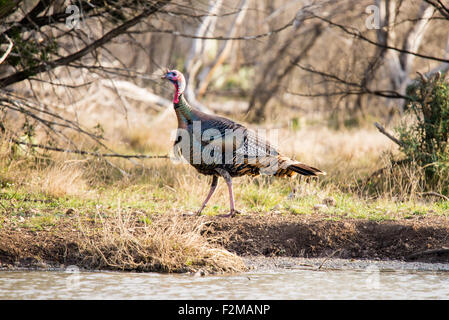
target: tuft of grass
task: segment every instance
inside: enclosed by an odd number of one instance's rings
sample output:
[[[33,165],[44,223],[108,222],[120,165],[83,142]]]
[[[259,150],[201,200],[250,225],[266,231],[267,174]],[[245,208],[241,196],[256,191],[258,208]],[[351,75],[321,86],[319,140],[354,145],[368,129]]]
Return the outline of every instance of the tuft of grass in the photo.
[[[245,187],[239,189],[240,195],[237,199],[242,201],[250,210],[258,212],[262,212],[270,210],[277,205],[282,201],[282,196],[280,196],[279,191],[274,188],[270,188],[267,184],[257,185],[253,183],[245,184]]]
[[[172,272],[180,272],[195,271],[199,269],[204,269],[211,272],[239,272],[247,269],[241,258],[221,248],[212,246],[201,234],[205,224],[198,220],[186,220],[179,216],[167,215],[155,217],[140,214],[140,218],[136,219],[134,211],[122,211],[119,207],[110,219],[104,219],[99,212],[96,216],[100,222],[98,228],[92,229],[89,224],[84,223],[80,219],[80,229],[83,235],[80,244],[80,252],[89,259],[88,264],[94,268],[105,268],[117,270],[153,271]]]
[[[58,197],[76,195],[81,195],[87,191],[87,183],[84,178],[82,169],[75,165],[67,164],[54,165],[44,169],[38,183],[35,187],[39,191],[51,197]]]

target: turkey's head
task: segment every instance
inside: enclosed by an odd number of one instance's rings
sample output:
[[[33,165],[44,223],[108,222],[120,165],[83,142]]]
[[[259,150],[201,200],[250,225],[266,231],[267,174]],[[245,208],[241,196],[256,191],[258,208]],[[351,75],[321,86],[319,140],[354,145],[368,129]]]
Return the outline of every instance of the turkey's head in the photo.
[[[176,70],[166,70],[161,78],[169,80],[174,86],[175,88],[175,92],[173,100],[174,104],[179,102],[179,97],[184,91],[186,86],[186,82],[184,77],[182,73],[180,71]]]

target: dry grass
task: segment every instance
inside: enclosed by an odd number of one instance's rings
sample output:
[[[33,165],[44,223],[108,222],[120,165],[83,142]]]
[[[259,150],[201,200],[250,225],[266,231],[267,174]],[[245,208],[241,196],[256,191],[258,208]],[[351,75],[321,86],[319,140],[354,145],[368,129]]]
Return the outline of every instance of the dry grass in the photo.
[[[209,178],[200,175],[188,165],[173,163],[169,160],[155,160],[131,161],[120,159],[104,159],[86,158],[47,151],[47,156],[51,161],[30,160],[35,156],[21,152],[11,156],[13,146],[3,143],[1,148],[0,161],[4,172],[3,179],[11,181],[31,192],[36,192],[56,197],[71,196],[81,196],[89,193],[108,197],[108,193],[100,194],[99,189],[127,190],[144,189],[150,200],[155,195],[163,192],[162,201],[171,201],[165,206],[156,206],[165,211],[173,205],[183,210],[196,210],[209,188]],[[286,128],[277,129],[278,141],[274,141],[282,153],[323,170],[329,173],[315,184],[313,193],[322,197],[337,192],[350,192],[355,196],[370,199],[375,195],[379,197],[410,199],[418,198],[417,194],[422,190],[422,182],[417,167],[409,167],[394,171],[388,170],[383,171],[379,181],[368,181],[369,176],[381,168],[388,166],[392,158],[399,158],[397,147],[374,129],[333,130],[323,126],[314,125],[297,130]],[[145,152],[151,154],[170,154],[172,145],[172,132],[176,127],[176,120],[174,114],[169,114],[165,120],[148,127],[130,128],[125,120],[105,122],[104,128],[106,137],[120,133],[121,140],[107,139],[108,144],[111,148],[127,153]],[[293,181],[277,179],[255,179],[260,193],[287,194],[292,190],[303,189],[303,181],[297,178]],[[244,199],[250,203],[256,204],[255,200],[250,200],[254,191],[251,185],[253,180],[249,178],[235,179],[237,200]],[[227,190],[221,184],[213,201],[217,210],[221,210],[227,207]],[[95,123],[103,113],[91,113],[90,122]],[[88,144],[84,141],[80,144],[88,148]]]
[[[58,164],[47,168],[43,170],[40,178],[40,182],[35,187],[37,191],[52,197],[75,196],[79,196],[85,193],[87,189],[87,183],[83,177],[84,173],[82,169],[75,165],[69,163],[65,164]]]
[[[40,193],[50,197],[80,196],[88,190],[88,186],[85,177],[85,171],[81,165],[82,161],[73,158],[68,155],[56,153],[52,159],[48,157],[41,157],[34,153],[35,151],[25,146],[20,146],[14,145],[9,142],[7,136],[0,140],[0,164],[3,171],[1,177],[3,181],[8,181],[15,184],[18,187],[23,187],[31,193]]]
[[[102,217],[103,213],[97,211],[96,218],[99,222],[97,228],[92,229],[91,225],[80,220],[81,231],[83,235],[80,244],[80,251],[92,268],[103,269],[149,271],[176,272],[196,271],[200,269],[210,272],[243,272],[246,268],[241,258],[221,248],[213,246],[201,234],[208,222],[204,220],[190,219],[174,215],[155,216],[151,217],[141,212],[125,211],[118,207],[112,217],[106,218]]]

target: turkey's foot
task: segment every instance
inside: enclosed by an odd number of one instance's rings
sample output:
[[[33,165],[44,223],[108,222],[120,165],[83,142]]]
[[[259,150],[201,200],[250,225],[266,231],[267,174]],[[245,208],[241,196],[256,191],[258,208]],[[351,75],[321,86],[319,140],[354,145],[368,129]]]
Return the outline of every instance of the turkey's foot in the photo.
[[[196,212],[196,216],[201,216],[202,215],[202,211],[204,210],[201,209]]]
[[[235,216],[236,214],[240,214],[240,212],[236,210],[231,210],[230,213],[226,214],[217,215],[219,216],[217,217],[227,218],[231,218]]]

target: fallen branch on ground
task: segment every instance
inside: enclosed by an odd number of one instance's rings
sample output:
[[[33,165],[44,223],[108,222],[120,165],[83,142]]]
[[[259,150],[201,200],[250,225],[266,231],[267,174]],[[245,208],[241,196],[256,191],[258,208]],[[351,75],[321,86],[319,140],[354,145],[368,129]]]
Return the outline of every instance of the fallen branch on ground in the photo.
[[[444,254],[448,254],[449,252],[449,248],[445,247],[442,247],[442,248],[427,250],[411,254],[405,258],[410,259],[416,258],[423,255],[435,254],[437,255]]]
[[[446,196],[436,192],[432,191],[428,192],[421,192],[420,195],[423,196],[432,196],[439,197],[445,200],[445,201],[449,201],[449,197]]]

